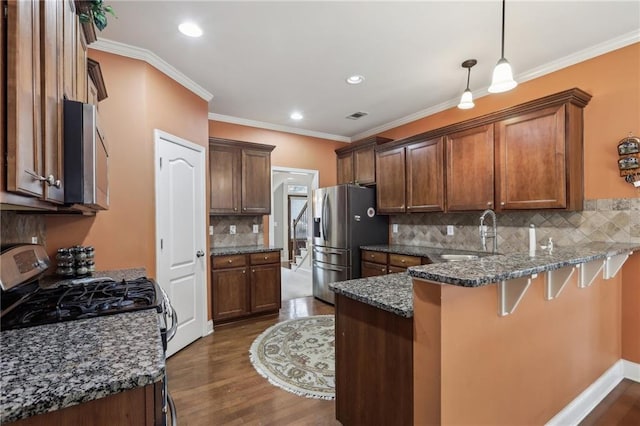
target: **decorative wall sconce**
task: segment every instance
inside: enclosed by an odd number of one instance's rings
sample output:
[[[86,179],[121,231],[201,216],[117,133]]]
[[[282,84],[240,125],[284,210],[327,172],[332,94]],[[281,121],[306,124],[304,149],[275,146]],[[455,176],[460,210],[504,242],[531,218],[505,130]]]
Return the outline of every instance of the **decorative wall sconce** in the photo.
[[[630,133],[627,137],[621,140],[618,144],[618,155],[619,153],[618,167],[620,171],[620,176],[624,177],[625,181],[632,184],[635,188],[640,188],[640,138],[635,136]]]

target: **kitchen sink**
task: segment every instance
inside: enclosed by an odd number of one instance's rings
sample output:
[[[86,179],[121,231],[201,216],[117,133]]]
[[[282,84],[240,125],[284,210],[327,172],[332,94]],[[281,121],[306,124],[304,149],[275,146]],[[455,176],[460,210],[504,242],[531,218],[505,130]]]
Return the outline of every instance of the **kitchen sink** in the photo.
[[[450,261],[454,261],[473,260],[477,259],[480,257],[478,255],[466,254],[443,254],[440,256],[443,260]]]

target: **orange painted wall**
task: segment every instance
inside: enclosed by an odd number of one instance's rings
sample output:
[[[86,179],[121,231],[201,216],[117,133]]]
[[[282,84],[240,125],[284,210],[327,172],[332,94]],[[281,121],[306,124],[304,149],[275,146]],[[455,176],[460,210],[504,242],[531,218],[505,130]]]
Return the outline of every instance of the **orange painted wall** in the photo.
[[[622,358],[626,360],[640,364],[640,252],[635,252],[627,261],[623,267],[622,272]]]
[[[503,425],[525,425],[544,424],[555,415],[618,360],[621,355],[620,317],[621,311],[621,275],[606,281],[600,275],[589,288],[581,289],[577,286],[577,274],[574,274],[556,300],[545,301],[543,274],[534,280],[515,311],[506,317],[497,316],[497,287],[493,285],[476,288],[467,288],[414,281],[414,301],[415,337],[418,341],[414,347],[414,424],[430,424],[438,410],[427,409],[435,394],[440,396],[440,418],[435,420],[441,424],[462,425],[480,424]],[[424,286],[430,286],[440,297],[433,296]],[[442,381],[432,379],[441,373]]]
[[[209,136],[251,142],[267,144],[276,146],[271,156],[271,166],[276,166],[319,170],[319,186],[323,187],[335,185],[337,180],[335,149],[345,146],[348,144],[330,140],[263,129],[216,121],[209,121]]]
[[[636,135],[640,135],[640,42],[597,57],[520,84],[515,90],[506,93],[486,96],[477,99],[475,108],[468,110],[452,108],[379,134],[394,139],[400,139],[499,110],[528,101],[575,87],[581,88],[593,96],[584,111],[584,123],[585,199],[610,198],[628,198],[640,196],[637,191],[620,177],[617,167],[617,143],[631,131]]]
[[[207,147],[207,102],[144,62],[90,49],[89,56],[100,63],[108,94],[108,98],[99,103],[99,112],[109,145],[110,209],[91,217],[69,216],[46,216],[47,250],[53,256],[57,248],[77,244],[94,246],[96,250],[96,266],[98,270],[118,269],[132,267],[145,267],[149,276],[155,276],[155,211],[154,182],[154,150],[153,129],[157,128]]]

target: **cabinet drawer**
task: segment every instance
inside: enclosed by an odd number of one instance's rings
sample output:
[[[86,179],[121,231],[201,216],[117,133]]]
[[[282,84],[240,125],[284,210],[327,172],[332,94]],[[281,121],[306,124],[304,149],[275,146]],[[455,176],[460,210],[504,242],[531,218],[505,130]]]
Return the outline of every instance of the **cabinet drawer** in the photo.
[[[387,253],[364,250],[362,252],[362,261],[363,261],[378,263],[387,265]]]
[[[396,254],[389,254],[389,264],[392,266],[402,267],[405,268],[411,266],[417,266],[421,264],[421,257]]]
[[[391,266],[388,267],[388,272],[389,274],[405,272],[407,271],[407,268],[405,267]]]
[[[230,255],[226,256],[213,256],[213,268],[216,269],[225,268],[240,267],[246,265],[246,255]]]
[[[383,265],[375,263],[367,262],[363,261],[361,264],[361,278],[365,278],[387,274],[387,269],[386,265]]]
[[[280,253],[276,251],[277,252],[271,252],[255,253],[250,255],[250,261],[251,265],[256,265],[274,263],[278,263],[280,260]]]

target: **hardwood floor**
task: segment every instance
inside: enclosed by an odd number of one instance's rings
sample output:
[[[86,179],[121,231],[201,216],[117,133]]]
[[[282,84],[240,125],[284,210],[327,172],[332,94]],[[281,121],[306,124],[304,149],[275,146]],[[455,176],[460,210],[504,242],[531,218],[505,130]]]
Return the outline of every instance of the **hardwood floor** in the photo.
[[[254,339],[265,329],[278,322],[293,318],[334,313],[334,307],[310,297],[284,301],[280,314],[217,327],[214,334],[198,340],[170,358],[167,362],[169,388],[176,404],[180,426],[253,425],[340,425],[335,418],[335,402],[300,397],[275,387],[257,373],[249,361],[248,350]],[[624,380],[579,424],[583,426],[613,426],[640,425],[640,383]]]
[[[168,380],[170,392],[175,401],[180,426],[199,425],[340,425],[335,419],[335,402],[301,397],[275,387],[257,373],[249,361],[248,351],[252,342],[259,334],[272,325],[286,319],[334,313],[334,307],[310,297],[284,301],[279,316],[273,316],[217,327],[213,334],[197,341],[173,356],[167,362]]]

